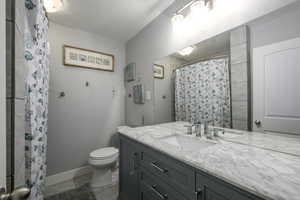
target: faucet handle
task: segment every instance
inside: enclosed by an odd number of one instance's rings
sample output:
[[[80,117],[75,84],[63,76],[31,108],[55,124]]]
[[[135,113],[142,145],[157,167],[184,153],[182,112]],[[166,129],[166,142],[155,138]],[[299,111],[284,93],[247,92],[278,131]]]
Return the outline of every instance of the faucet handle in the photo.
[[[202,124],[198,123],[194,125],[196,126],[195,127],[196,137],[202,137]]]
[[[225,134],[225,128],[219,127],[215,127],[213,128],[214,136],[218,136],[218,133],[221,132],[223,133],[221,134]]]

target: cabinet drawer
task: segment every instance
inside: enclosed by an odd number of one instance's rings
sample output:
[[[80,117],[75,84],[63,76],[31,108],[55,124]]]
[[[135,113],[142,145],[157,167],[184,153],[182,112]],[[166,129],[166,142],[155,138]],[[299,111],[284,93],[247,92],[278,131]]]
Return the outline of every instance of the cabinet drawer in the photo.
[[[175,190],[180,192],[188,197],[194,197],[195,185],[195,174],[193,169],[188,166],[178,162],[175,160],[156,152],[146,148],[141,151],[141,159],[140,164],[146,171],[151,173],[175,189]]]
[[[140,197],[141,195],[141,200],[188,200],[188,198],[184,196],[175,190],[165,183],[164,183],[159,180],[154,176],[142,170],[141,173],[141,192]]]
[[[196,174],[196,186],[198,193],[198,200],[262,200],[262,199],[255,196],[238,188],[223,181],[219,179],[204,173],[198,172]]]

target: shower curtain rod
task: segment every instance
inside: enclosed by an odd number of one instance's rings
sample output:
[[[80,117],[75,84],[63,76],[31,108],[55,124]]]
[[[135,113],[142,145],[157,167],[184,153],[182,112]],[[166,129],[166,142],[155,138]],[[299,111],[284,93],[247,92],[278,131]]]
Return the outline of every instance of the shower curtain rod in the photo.
[[[188,66],[194,64],[201,62],[202,62],[215,59],[229,58],[229,55],[217,55],[219,56],[214,56],[206,58],[202,58],[189,63],[187,63],[173,70],[173,72],[177,70],[178,69],[180,69]]]

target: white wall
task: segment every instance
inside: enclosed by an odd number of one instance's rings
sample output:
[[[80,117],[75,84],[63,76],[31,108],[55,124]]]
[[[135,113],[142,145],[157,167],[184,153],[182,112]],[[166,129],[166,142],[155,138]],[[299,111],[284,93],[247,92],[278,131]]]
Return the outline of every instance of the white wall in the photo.
[[[50,68],[50,82],[48,144],[47,160],[48,164],[48,175],[51,175],[83,166],[87,164],[88,156],[91,151],[98,148],[108,146],[112,137],[116,132],[118,126],[124,124],[124,95],[123,68],[125,65],[125,45],[97,35],[79,30],[74,29],[50,22],[49,39],[51,45]],[[63,44],[109,53],[115,55],[115,72],[109,72],[71,67],[63,65]],[[59,92],[66,92],[65,98],[59,98]],[[86,81],[91,85],[88,87],[84,86]],[[113,90],[117,90],[114,97]]]
[[[3,1],[0,1],[0,188],[5,187],[6,181],[6,67],[5,54],[6,50],[5,39],[6,34],[5,27],[5,20],[6,14],[5,16],[6,11],[5,6],[5,1],[1,0]]]
[[[173,56],[168,56],[164,58],[155,62],[155,64],[163,65],[164,67],[164,79],[160,79],[154,78],[154,96],[153,94],[154,100],[154,123],[161,123],[170,122],[175,120],[174,111],[175,110],[174,103],[174,83],[173,70],[181,66],[181,65],[184,61],[177,58]],[[162,97],[165,96],[165,98]]]
[[[140,78],[141,82],[145,84],[145,88],[153,93],[152,63],[156,60],[172,53],[187,46],[197,43],[216,35],[236,27],[291,3],[297,0],[289,0],[285,1],[279,0],[255,0],[243,1],[231,0],[231,3],[226,1],[227,6],[220,9],[216,9],[207,20],[200,21],[198,26],[194,26],[184,34],[175,34],[172,27],[170,14],[163,14],[161,15],[127,43],[126,50],[126,58],[127,63],[136,62],[138,74]],[[126,102],[126,116],[127,124],[132,125],[138,125],[141,121],[141,119],[144,115],[145,124],[152,124],[154,117],[153,98],[152,100],[143,105],[136,105],[129,101]],[[127,90],[132,86],[128,85]]]
[[[263,46],[298,37],[300,36],[300,25],[299,21],[300,17],[300,2],[298,2],[286,7],[286,8],[276,11],[271,14],[249,23],[250,31],[250,35],[251,49],[258,47]]]

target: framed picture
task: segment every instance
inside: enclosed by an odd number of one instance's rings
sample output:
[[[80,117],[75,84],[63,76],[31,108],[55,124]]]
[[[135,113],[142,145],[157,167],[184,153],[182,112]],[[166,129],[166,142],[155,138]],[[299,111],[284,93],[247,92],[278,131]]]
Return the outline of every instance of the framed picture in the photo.
[[[131,63],[127,65],[125,69],[125,80],[128,82],[134,81],[136,78],[136,65],[135,63]]]
[[[113,72],[114,70],[114,55],[109,54],[91,50],[65,45],[63,50],[64,52],[64,65],[84,68],[91,69],[100,70]]]
[[[154,76],[154,78],[164,79],[164,67],[165,66],[161,65],[154,64],[153,70]]]

